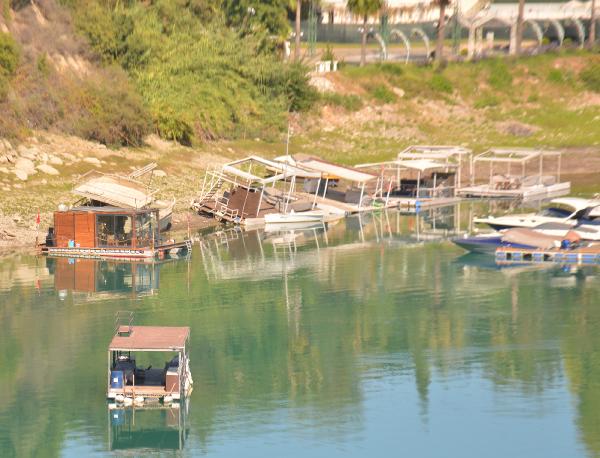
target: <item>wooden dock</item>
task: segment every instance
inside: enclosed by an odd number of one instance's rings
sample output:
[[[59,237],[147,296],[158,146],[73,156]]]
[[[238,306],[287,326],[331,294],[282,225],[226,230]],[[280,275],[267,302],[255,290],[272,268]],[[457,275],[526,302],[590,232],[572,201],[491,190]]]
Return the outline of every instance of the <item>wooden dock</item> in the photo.
[[[509,247],[502,247],[497,249],[495,255],[497,264],[547,263],[574,264],[600,265],[600,244],[585,247],[570,249],[555,248],[549,249],[528,249]]]

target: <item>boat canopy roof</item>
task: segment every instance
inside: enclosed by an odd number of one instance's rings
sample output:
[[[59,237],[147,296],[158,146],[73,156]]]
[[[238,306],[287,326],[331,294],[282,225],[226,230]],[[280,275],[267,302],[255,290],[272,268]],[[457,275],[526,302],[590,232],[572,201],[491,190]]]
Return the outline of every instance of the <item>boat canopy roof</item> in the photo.
[[[296,165],[306,169],[318,172],[326,177],[330,179],[341,179],[362,184],[378,178],[377,175],[357,169],[359,168],[350,167],[332,163],[315,157],[308,157],[296,160]]]
[[[256,182],[264,185],[292,177],[320,178],[321,174],[313,171],[309,171],[289,163],[269,160],[258,156],[248,156],[248,157],[225,164],[222,169],[223,172],[235,176],[244,180],[249,183]],[[253,174],[249,171],[245,171],[240,168],[243,164],[251,164],[254,163],[261,165],[272,172],[276,173],[276,175],[267,177],[263,177]]]
[[[109,345],[109,351],[178,351],[183,350],[190,335],[190,327],[184,327],[144,326],[129,326],[125,325],[119,327],[115,335]]]
[[[153,193],[148,190],[143,184],[130,178],[104,174],[97,172],[75,186],[72,192],[76,195],[119,207],[141,208],[150,204],[153,200]]]
[[[517,163],[522,164],[541,157],[552,156],[560,156],[561,152],[560,151],[519,148],[492,148],[474,157],[474,162],[494,162]]]
[[[443,160],[448,160],[455,157],[461,158],[472,154],[471,150],[462,146],[442,145],[413,145],[398,153],[397,157],[399,160],[404,159],[420,159]]]
[[[402,160],[398,160],[375,163],[360,164],[355,167],[360,168],[370,168],[385,167],[415,170],[421,171],[421,172],[434,169],[444,169],[451,168],[456,169],[459,164],[438,162],[427,159],[406,159]]]

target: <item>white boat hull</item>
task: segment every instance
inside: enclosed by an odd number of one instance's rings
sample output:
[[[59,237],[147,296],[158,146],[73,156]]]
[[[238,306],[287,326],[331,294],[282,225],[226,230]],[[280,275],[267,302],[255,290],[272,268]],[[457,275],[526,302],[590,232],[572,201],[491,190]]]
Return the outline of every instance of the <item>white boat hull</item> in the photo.
[[[324,219],[324,213],[320,211],[306,211],[308,212],[286,213],[276,213],[268,214],[264,216],[265,224],[284,224],[307,223],[322,222]]]

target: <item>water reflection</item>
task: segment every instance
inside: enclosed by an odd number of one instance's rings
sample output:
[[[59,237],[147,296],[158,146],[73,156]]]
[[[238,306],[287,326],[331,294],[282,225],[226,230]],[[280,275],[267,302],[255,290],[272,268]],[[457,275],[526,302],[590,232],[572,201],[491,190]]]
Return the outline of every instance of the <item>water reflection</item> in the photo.
[[[0,265],[0,275],[10,287],[0,290],[0,382],[5,401],[0,407],[0,448],[10,455],[75,454],[87,443],[92,452],[104,453],[109,439],[110,449],[142,443],[146,451],[163,446],[149,440],[171,430],[164,415],[147,421],[138,412],[125,427],[107,423],[103,372],[116,309],[135,308],[137,324],[188,325],[192,328],[190,360],[196,388],[191,397],[194,407],[185,421],[183,451],[192,455],[291,455],[346,456],[383,455],[400,448],[410,456],[579,456],[600,454],[600,321],[598,269],[593,267],[567,271],[558,266],[501,268],[466,255],[443,238],[468,229],[469,208],[428,220],[424,214],[407,216],[382,212],[371,217],[350,218],[331,225],[285,231],[220,231],[195,246],[190,262],[160,265],[160,290],[132,302],[130,291],[110,297],[99,306],[77,307],[69,301],[59,301],[54,287],[58,268],[51,274],[44,263],[38,266],[41,291],[30,281],[15,280],[14,270],[36,274],[36,258],[25,258]],[[128,434],[133,426],[149,433]],[[112,284],[133,284],[121,279]]]
[[[108,404],[108,450],[113,451],[127,451],[131,453],[141,454],[151,452],[175,450],[183,450],[184,446],[189,434],[189,426],[187,422],[188,412],[188,402],[183,402],[182,404],[176,403],[168,406],[158,402],[155,406],[137,407],[119,407],[115,404]]]

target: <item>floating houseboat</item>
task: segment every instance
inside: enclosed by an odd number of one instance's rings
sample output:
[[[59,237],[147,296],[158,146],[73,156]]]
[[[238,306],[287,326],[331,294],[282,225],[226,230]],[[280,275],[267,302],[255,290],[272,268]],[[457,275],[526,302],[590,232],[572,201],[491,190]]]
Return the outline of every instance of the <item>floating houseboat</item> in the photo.
[[[223,221],[250,226],[264,224],[266,214],[283,221],[284,216],[276,217],[274,215],[296,214],[291,220],[301,220],[304,213],[312,219],[323,219],[323,215],[317,211],[317,188],[311,191],[312,182],[318,183],[321,178],[321,173],[299,168],[293,165],[269,160],[256,156],[251,156],[225,164],[218,170],[208,172],[205,177],[200,194],[192,203],[192,208],[198,212],[208,214]]]
[[[49,255],[74,257],[78,256],[94,258],[118,258],[127,259],[165,257],[172,253],[191,252],[191,244],[189,240],[177,243],[173,241],[165,242],[161,239],[157,226],[158,216],[158,209],[143,209],[121,208],[104,206],[100,207],[83,206],[54,212],[54,226],[49,229],[45,244],[40,245],[41,252]]]
[[[132,324],[133,315],[119,314],[114,335],[108,348],[107,398],[126,405],[136,404],[140,405],[153,399],[158,399],[166,403],[182,399],[191,393],[193,383],[189,367],[189,345],[190,327],[138,326]],[[161,367],[155,368],[141,364],[138,357],[144,353],[167,353],[172,357]],[[124,317],[127,324],[118,324]]]
[[[507,149],[493,148],[472,158],[470,169],[470,185],[458,189],[458,194],[465,197],[512,198],[530,199],[561,196],[570,193],[570,182],[560,182],[561,164],[561,153],[557,151],[526,149]]]
[[[458,180],[457,170],[460,165],[449,162],[439,162],[429,159],[395,159],[397,160],[376,163],[360,164],[355,167],[362,169],[368,169],[374,172],[379,171],[379,179],[385,194],[387,206],[395,206],[405,210],[415,210],[426,207],[452,205],[460,200],[456,195]]]
[[[158,190],[151,188],[152,173],[158,164],[152,163],[144,167],[136,170],[126,176],[114,174],[107,174],[93,170],[83,175],[73,189],[72,193],[80,198],[73,206],[113,206],[123,208],[141,209],[148,208],[156,208],[159,212],[158,218],[160,231],[168,230],[171,226],[173,209],[176,201],[158,200],[154,198]],[[140,181],[143,175],[151,175],[147,184]]]

